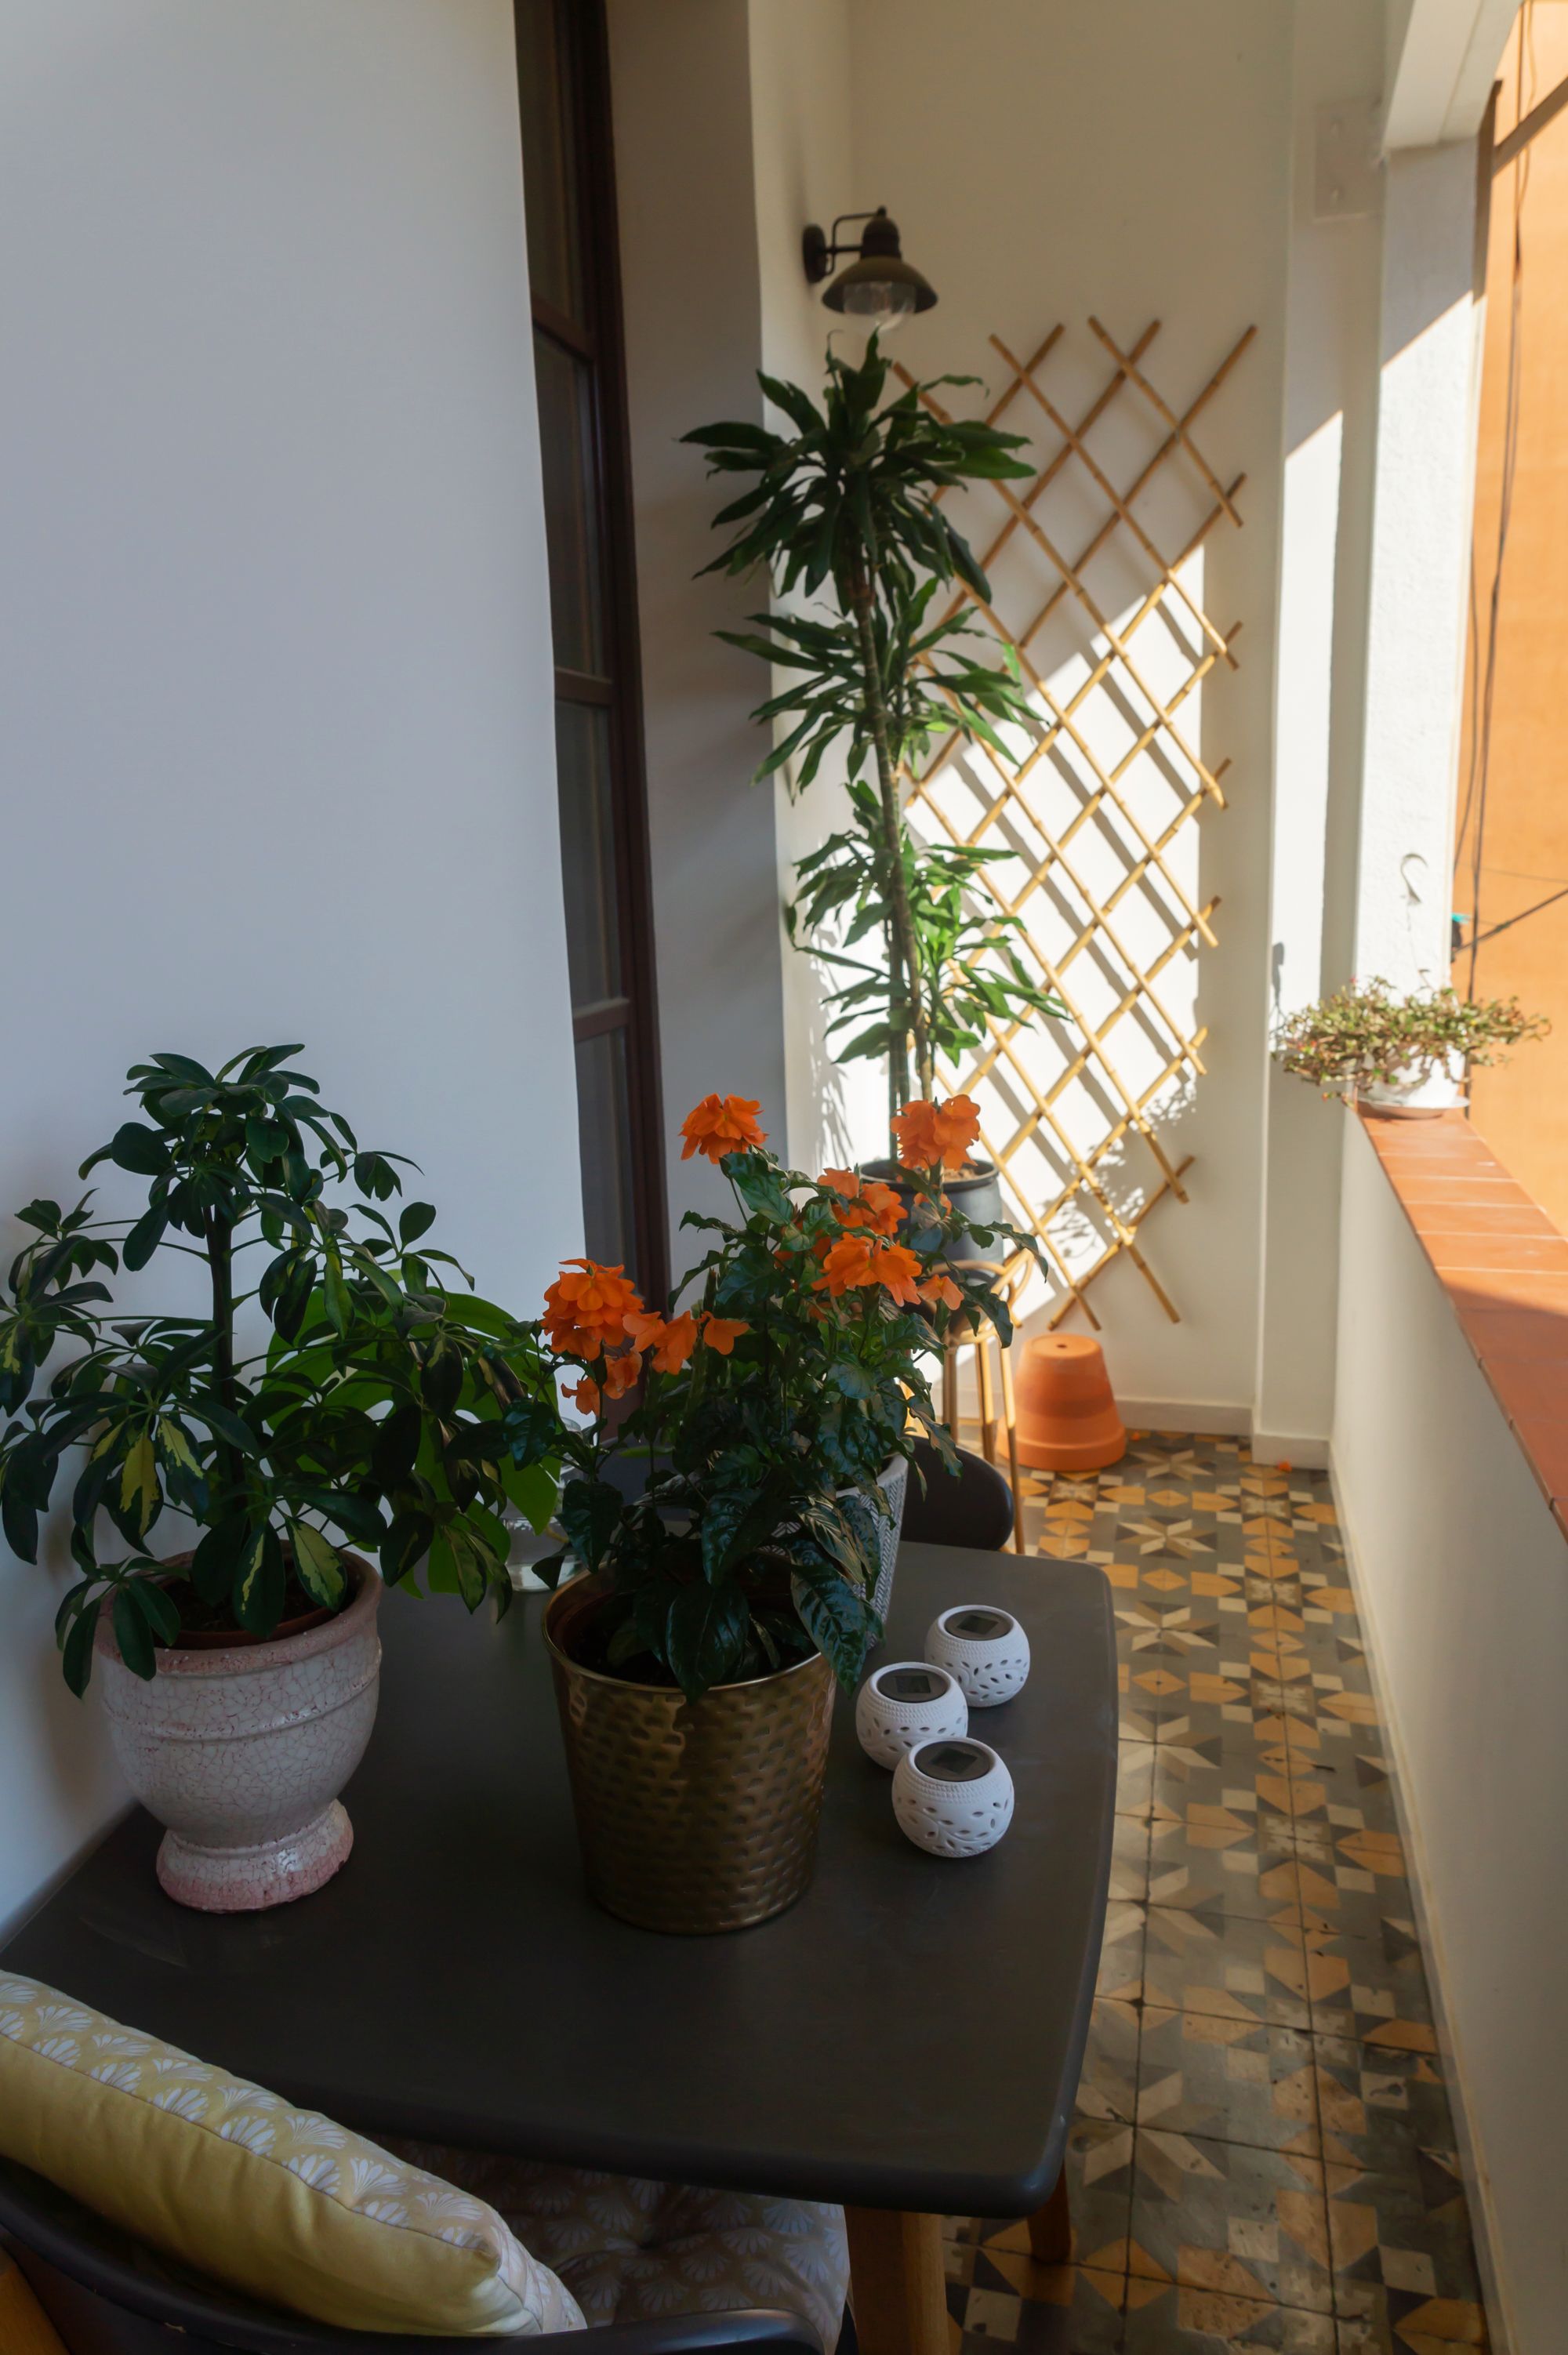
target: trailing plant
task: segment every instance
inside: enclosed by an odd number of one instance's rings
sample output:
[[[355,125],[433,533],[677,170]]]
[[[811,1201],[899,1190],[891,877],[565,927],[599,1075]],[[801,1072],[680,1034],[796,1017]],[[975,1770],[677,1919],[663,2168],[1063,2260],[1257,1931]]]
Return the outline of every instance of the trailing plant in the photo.
[[[1012,454],[1026,439],[977,421],[944,420],[923,402],[933,386],[914,386],[884,402],[889,370],[873,335],[859,368],[830,351],[822,407],[799,387],[763,374],[761,388],[795,430],[784,435],[748,421],[707,425],[684,437],[707,449],[710,471],[758,478],[713,520],[733,537],[707,570],[768,573],[777,596],[829,594],[829,617],[776,610],[753,616],[752,631],[718,634],[792,677],[752,715],[761,724],[793,723],[755,772],[760,780],[794,762],[794,791],[809,786],[830,747],[843,744],[857,830],[837,836],[798,868],[805,887],[792,914],[792,937],[842,964],[825,934],[846,923],[845,950],[874,933],[883,940],[880,966],[848,962],[860,975],[833,993],[835,1031],[875,1017],[838,1050],[887,1060],[890,1116],[910,1093],[911,1060],[922,1095],[934,1095],[936,1056],[976,1039],[985,1015],[1064,1011],[1029,978],[1006,934],[1017,922],[965,920],[963,896],[981,866],[1002,851],[933,852],[914,841],[903,815],[899,777],[939,733],[954,730],[1009,758],[1000,726],[1034,724],[1014,655],[997,668],[974,658],[964,641],[977,634],[964,618],[930,619],[933,596],[956,579],[987,600],[990,588],[970,549],[938,504],[940,493],[971,481],[1024,479],[1033,471]]]
[[[1372,1084],[1392,1084],[1457,1060],[1477,1067],[1496,1063],[1521,1040],[1544,1036],[1551,1028],[1545,1018],[1524,1014],[1517,998],[1474,1002],[1461,999],[1449,987],[1400,997],[1386,980],[1375,978],[1364,984],[1353,980],[1329,996],[1285,1018],[1277,1031],[1273,1052],[1285,1070],[1330,1092],[1346,1092]]]
[[[709,1246],[663,1311],[649,1310],[620,1269],[573,1260],[549,1291],[544,1325],[557,1379],[584,1420],[558,1431],[543,1401],[537,1424],[540,1450],[559,1450],[569,1468],[559,1511],[569,1546],[539,1568],[551,1584],[573,1557],[605,1581],[603,1667],[637,1681],[677,1684],[694,1700],[713,1685],[763,1675],[821,1650],[849,1688],[879,1628],[870,1603],[878,1568],[878,1516],[888,1511],[876,1477],[891,1456],[909,1456],[922,1433],[952,1462],[952,1445],[933,1410],[925,1368],[955,1314],[985,1316],[1008,1341],[1009,1317],[990,1270],[942,1258],[957,1236],[995,1241],[951,1208],[943,1191],[944,1171],[963,1166],[977,1124],[965,1100],[906,1106],[898,1131],[912,1207],[889,1186],[841,1168],[806,1178],[769,1154],[752,1100],[709,1095],[684,1123],[685,1157],[698,1151],[721,1169],[734,1196],[732,1216],[686,1216]],[[607,1476],[625,1458],[637,1462],[645,1483],[625,1479]],[[636,1400],[612,1425],[609,1402]]]
[[[419,1200],[389,1216],[403,1156],[364,1149],[284,1046],[247,1051],[213,1072],[187,1056],[161,1053],[127,1074],[140,1113],[81,1166],[83,1178],[101,1161],[148,1181],[146,1208],[133,1220],[93,1216],[91,1192],[69,1209],[39,1199],[17,1213],[34,1237],[15,1258],[0,1308],[0,1411],[13,1417],[0,1437],[0,1513],[9,1546],[29,1562],[67,1457],[84,1450],[70,1492],[70,1551],[79,1572],[56,1622],[67,1682],[80,1694],[89,1680],[95,1628],[105,1604],[126,1666],[150,1679],[158,1643],[171,1644],[193,1617],[265,1636],[278,1625],[293,1582],[314,1607],[347,1601],[346,1546],[374,1551],[389,1582],[412,1580],[422,1565],[431,1590],[508,1604],[507,1507],[548,1523],[556,1491],[549,1447],[515,1460],[504,1418],[538,1386],[539,1334],[476,1295],[455,1260],[426,1241],[437,1213]],[[205,1315],[116,1312],[103,1275],[144,1269],[160,1251],[185,1253],[204,1264],[211,1305]],[[166,1507],[198,1530],[189,1559],[171,1563],[149,1550]],[[244,1353],[240,1335],[249,1304],[272,1327],[263,1348]],[[251,1252],[264,1254],[252,1284],[243,1273]],[[470,1290],[451,1290],[442,1270],[454,1269]]]

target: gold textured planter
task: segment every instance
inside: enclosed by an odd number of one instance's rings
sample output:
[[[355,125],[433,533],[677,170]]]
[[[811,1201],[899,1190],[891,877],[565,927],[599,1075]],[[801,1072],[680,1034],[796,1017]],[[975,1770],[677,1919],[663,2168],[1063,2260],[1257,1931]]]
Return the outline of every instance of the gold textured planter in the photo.
[[[677,1690],[623,1681],[581,1666],[571,1654],[603,1594],[596,1582],[582,1577],[557,1590],[543,1615],[588,1887],[597,1902],[620,1918],[650,1930],[689,1934],[732,1931],[766,1920],[799,1899],[811,1877],[822,1803],[834,1694],[833,1671],[821,1655],[759,1680],[715,1688],[696,1704]]]

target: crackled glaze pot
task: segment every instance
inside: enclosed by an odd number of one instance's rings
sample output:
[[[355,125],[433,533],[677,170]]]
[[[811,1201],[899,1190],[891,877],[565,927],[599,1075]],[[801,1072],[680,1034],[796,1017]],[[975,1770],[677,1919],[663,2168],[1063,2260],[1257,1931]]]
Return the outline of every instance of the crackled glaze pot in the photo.
[[[352,1602],[339,1614],[303,1632],[244,1646],[158,1649],[155,1678],[144,1682],[124,1667],[105,1613],[96,1636],[97,1677],[116,1755],[136,1798],[166,1828],[155,1861],[159,1883],[178,1902],[213,1912],[260,1910],[307,1894],[330,1880],[350,1853],[353,1829],[337,1796],[363,1755],[377,1710],[380,1652],[376,1619],[382,1582],[373,1568],[355,1556],[344,1556],[355,1586]]]

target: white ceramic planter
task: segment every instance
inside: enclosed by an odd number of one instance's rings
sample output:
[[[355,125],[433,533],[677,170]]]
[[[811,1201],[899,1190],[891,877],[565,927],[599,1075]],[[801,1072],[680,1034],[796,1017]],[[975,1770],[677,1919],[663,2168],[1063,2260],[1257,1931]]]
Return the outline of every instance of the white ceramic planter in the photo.
[[[368,1563],[347,1556],[357,1591],[347,1608],[328,1622],[293,1636],[233,1648],[158,1649],[155,1678],[144,1682],[123,1666],[105,1612],[96,1636],[96,1676],[116,1755],[134,1795],[166,1828],[155,1865],[161,1885],[176,1901],[208,1912],[259,1910],[306,1894],[328,1881],[350,1853],[353,1829],[337,1796],[364,1753],[377,1709],[380,1647],[375,1622],[382,1582]]]
[[[1372,1082],[1357,1090],[1358,1103],[1377,1116],[1400,1118],[1430,1118],[1463,1103],[1463,1092],[1450,1063],[1406,1067],[1392,1082]]]

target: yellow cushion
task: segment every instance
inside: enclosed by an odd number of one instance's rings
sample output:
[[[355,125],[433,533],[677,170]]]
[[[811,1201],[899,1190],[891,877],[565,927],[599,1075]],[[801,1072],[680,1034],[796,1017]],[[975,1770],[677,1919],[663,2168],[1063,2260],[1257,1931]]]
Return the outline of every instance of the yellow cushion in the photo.
[[[14,2261],[0,2249],[0,2355],[67,2355],[67,2350]]]
[[[113,2021],[37,1982],[0,1975],[0,2149],[142,2240],[221,2282],[268,2302],[343,2328],[443,2335],[526,2335],[584,2328],[581,2308],[556,2276],[533,2260],[493,2210],[481,2201],[314,2113],[293,2110],[279,2097]]]

